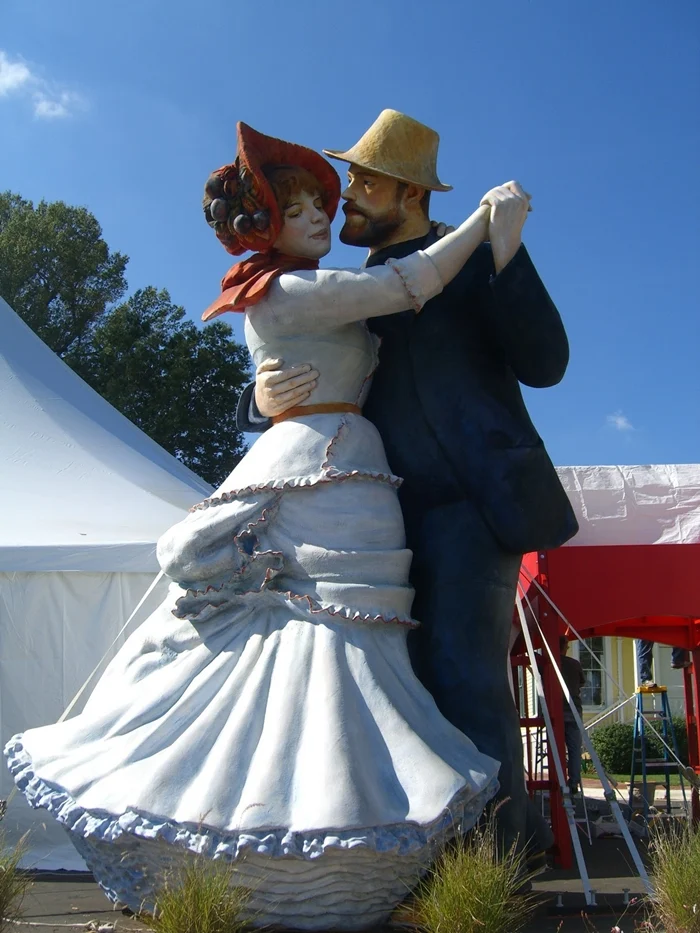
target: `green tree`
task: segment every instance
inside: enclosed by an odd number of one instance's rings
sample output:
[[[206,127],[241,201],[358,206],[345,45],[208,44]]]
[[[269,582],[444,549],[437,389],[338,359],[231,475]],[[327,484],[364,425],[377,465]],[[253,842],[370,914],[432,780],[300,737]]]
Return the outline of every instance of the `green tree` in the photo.
[[[235,410],[238,396],[247,379],[247,351],[233,340],[231,328],[225,323],[214,323],[201,330],[185,317],[185,309],[173,304],[167,291],[149,287],[139,291],[111,311],[93,328],[90,339],[67,354],[66,360],[78,374],[157,442],[204,478],[215,484],[224,478],[244,452],[243,439],[235,424]]]
[[[0,193],[0,293],[33,330],[101,395],[163,447],[208,481],[217,484],[234,467],[244,450],[243,438],[235,426],[235,410],[239,392],[248,377],[246,350],[233,340],[230,326],[217,322],[201,330],[185,317],[184,309],[173,304],[167,291],[148,287],[123,300],[127,287],[124,273],[129,257],[109,251],[96,218],[87,210],[58,202],[33,204],[13,192]]]
[[[61,202],[41,202],[36,206],[12,192],[0,193],[0,293],[35,332],[60,356],[88,337],[92,326],[101,320],[109,306],[125,295],[127,284],[124,275],[128,258],[120,253],[112,253],[103,239],[101,228],[94,216],[85,208],[73,207]]]

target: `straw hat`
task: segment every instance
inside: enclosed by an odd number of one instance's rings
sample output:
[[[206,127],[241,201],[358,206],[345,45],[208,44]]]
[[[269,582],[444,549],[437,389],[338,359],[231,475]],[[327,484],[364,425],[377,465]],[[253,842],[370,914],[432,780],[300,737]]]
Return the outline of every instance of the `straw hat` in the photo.
[[[395,110],[385,109],[357,143],[348,151],[322,150],[326,155],[393,178],[405,183],[414,184],[432,191],[450,191],[452,186],[441,183],[437,174],[437,156],[439,141],[438,133],[410,117]]]

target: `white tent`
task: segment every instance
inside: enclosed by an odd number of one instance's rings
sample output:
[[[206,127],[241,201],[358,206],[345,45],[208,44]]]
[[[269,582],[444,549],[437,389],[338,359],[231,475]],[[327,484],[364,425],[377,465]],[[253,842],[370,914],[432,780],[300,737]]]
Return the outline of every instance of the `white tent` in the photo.
[[[212,488],[146,436],[75,375],[0,298],[0,630],[0,740],[3,744],[17,731],[56,720],[103,655],[159,571],[154,549],[158,537],[196,502],[210,494]],[[2,824],[10,837],[32,825],[32,861],[40,868],[83,867],[63,833],[49,821],[45,830],[19,794]],[[131,631],[162,598],[166,584],[161,582],[134,620]],[[4,765],[0,767],[0,797],[7,797],[13,783]]]
[[[656,464],[652,465],[627,465],[559,467],[557,472],[571,502],[580,525],[579,533],[566,546],[590,546],[672,544],[687,544],[700,542],[700,464]]]

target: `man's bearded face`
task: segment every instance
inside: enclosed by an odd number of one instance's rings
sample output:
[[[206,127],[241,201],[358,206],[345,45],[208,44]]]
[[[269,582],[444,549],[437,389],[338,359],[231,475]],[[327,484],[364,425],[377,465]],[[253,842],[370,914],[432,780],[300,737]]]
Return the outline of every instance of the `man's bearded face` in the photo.
[[[339,235],[341,242],[350,245],[372,247],[381,244],[404,222],[406,217],[403,202],[404,185],[389,177],[372,173],[352,164],[348,173],[348,185],[342,195],[345,202],[342,209],[346,217],[345,223]]]

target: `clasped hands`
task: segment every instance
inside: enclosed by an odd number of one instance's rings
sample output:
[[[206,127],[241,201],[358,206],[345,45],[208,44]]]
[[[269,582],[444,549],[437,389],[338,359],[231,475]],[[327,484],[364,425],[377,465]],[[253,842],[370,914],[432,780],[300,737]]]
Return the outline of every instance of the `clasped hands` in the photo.
[[[517,243],[512,255],[520,244],[522,231],[527,215],[532,209],[530,203],[531,197],[517,181],[511,181],[491,189],[480,199],[480,206],[489,207],[488,227],[483,238],[493,243],[508,240],[511,245]],[[439,238],[456,230],[455,226],[433,221],[431,225]]]
[[[488,231],[485,238],[490,241],[496,272],[500,272],[514,256],[521,244],[522,230],[529,211],[531,197],[517,181],[510,181],[488,191],[481,199],[480,206],[489,207]],[[260,414],[267,418],[275,417],[292,407],[303,404],[317,386],[319,372],[308,363],[283,370],[284,360],[270,359],[262,362],[256,369],[255,401]],[[452,231],[456,228],[440,223],[432,223],[439,238]]]
[[[530,205],[531,197],[517,181],[511,181],[487,191],[480,202],[480,206],[490,207],[489,215],[488,232],[486,238],[490,241],[496,272],[498,273],[508,264],[520,247],[522,240],[522,231],[528,212],[532,210]]]

